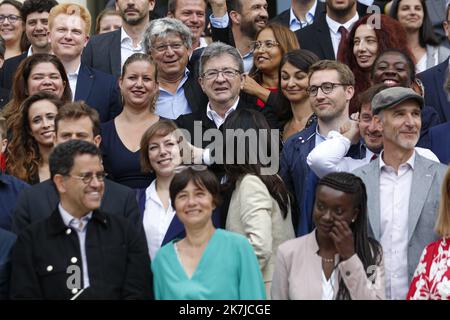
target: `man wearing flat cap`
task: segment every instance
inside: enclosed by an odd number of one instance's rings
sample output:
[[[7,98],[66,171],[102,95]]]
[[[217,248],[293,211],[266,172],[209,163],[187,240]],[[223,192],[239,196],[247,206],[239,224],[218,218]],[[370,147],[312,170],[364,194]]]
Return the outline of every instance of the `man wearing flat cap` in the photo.
[[[444,165],[427,159],[419,155],[414,148],[420,136],[421,122],[421,112],[424,102],[422,97],[409,88],[393,87],[381,91],[374,96],[371,104],[375,122],[382,128],[384,149],[379,158],[353,172],[364,180],[368,193],[369,231],[373,237],[379,241],[383,247],[385,268],[386,290],[386,299],[405,299],[415,270],[423,250],[428,243],[435,241],[439,237],[434,233],[434,228],[440,195],[440,189],[446,169]]]

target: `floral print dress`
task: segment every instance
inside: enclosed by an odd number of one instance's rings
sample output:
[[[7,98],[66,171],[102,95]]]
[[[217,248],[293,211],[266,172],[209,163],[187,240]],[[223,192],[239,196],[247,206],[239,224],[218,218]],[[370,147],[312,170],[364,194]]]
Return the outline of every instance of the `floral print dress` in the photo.
[[[432,300],[450,300],[450,238],[444,238],[428,245],[423,252],[419,263],[416,269],[407,297],[408,300],[423,300],[427,299]]]

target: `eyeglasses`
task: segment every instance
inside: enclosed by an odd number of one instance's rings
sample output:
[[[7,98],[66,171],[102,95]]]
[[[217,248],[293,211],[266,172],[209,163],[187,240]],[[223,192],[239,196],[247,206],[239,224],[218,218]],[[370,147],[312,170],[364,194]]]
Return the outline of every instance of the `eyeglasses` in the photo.
[[[241,74],[242,73],[238,70],[231,68],[227,68],[222,70],[212,69],[207,71],[202,74],[202,77],[207,80],[211,80],[215,79],[221,74],[227,79],[233,79],[237,76]]]
[[[182,49],[184,46],[185,45],[181,42],[177,42],[175,43],[167,44],[163,44],[155,46],[153,46],[153,50],[154,49],[158,52],[162,53],[167,51],[169,47],[173,50],[177,51],[178,50]]]
[[[7,18],[10,23],[14,23],[17,22],[20,18],[21,20],[21,17],[16,15],[0,15],[0,23],[3,23]]]
[[[96,178],[99,182],[103,182],[105,178],[107,175],[107,173],[103,172],[94,173],[90,172],[86,172],[88,173],[84,173],[78,176],[76,175],[66,175],[73,178],[82,180],[84,184],[90,184],[95,176]]]
[[[307,90],[307,92],[311,98],[317,96],[318,92],[319,87],[320,88],[324,94],[329,94],[333,91],[336,86],[346,86],[350,84],[338,83],[325,82],[318,86],[310,86]]]
[[[251,44],[251,49],[253,50],[265,48],[269,50],[279,45],[279,43],[273,40],[268,40],[264,41],[253,41]]]
[[[195,165],[182,165],[175,168],[174,171],[177,174],[182,172],[189,168],[196,171],[202,171],[207,170],[208,167],[205,165],[197,164],[193,164]]]

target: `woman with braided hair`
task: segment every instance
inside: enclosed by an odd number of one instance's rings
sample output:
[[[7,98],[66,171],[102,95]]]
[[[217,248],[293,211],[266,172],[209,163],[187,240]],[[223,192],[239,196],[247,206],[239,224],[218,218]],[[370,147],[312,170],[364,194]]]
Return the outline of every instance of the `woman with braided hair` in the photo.
[[[367,226],[367,196],[365,186],[361,179],[352,174],[344,172],[335,172],[327,175],[318,182],[313,214],[313,219],[316,226],[315,230],[309,234],[293,240],[288,241],[279,246],[275,266],[272,285],[272,299],[354,300],[385,299],[384,271],[381,246],[377,241],[368,237]]]

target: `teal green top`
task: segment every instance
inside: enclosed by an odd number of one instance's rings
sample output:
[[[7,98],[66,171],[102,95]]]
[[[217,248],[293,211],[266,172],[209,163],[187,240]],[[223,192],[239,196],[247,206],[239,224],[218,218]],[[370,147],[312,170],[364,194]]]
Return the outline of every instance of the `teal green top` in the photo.
[[[151,265],[154,277],[154,286],[155,298],[159,300],[262,300],[266,298],[264,285],[258,262],[252,246],[244,236],[221,229],[217,229],[209,241],[191,278],[188,277],[178,258],[174,245],[177,240],[172,241],[160,249]]]

